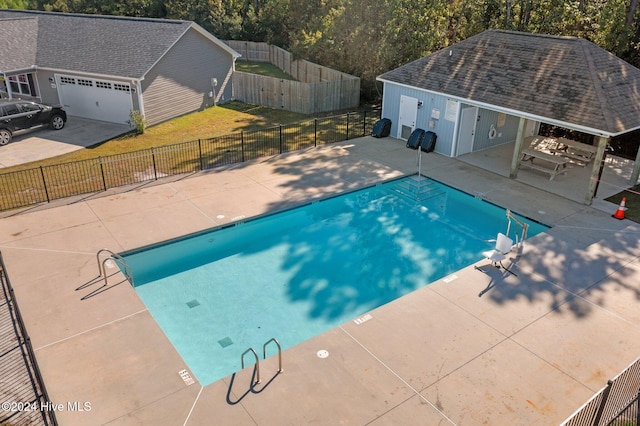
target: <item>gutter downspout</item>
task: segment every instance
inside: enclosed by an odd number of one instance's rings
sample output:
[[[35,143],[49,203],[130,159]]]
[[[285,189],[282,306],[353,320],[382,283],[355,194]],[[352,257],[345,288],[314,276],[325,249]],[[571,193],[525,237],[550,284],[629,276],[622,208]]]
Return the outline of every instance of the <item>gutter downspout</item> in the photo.
[[[133,81],[134,84],[136,88],[136,93],[138,101],[139,111],[142,115],[144,118],[145,114],[145,109],[143,100],[141,82],[144,78],[144,77],[141,79],[137,79]]]

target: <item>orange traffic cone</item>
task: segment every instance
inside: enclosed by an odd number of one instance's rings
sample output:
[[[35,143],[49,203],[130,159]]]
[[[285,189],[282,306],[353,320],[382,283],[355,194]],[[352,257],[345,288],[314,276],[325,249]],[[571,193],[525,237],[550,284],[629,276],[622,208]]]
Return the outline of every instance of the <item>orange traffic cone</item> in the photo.
[[[625,218],[625,210],[627,210],[626,205],[625,207],[626,201],[626,197],[623,197],[619,206],[616,212],[611,216],[617,219],[621,220]]]

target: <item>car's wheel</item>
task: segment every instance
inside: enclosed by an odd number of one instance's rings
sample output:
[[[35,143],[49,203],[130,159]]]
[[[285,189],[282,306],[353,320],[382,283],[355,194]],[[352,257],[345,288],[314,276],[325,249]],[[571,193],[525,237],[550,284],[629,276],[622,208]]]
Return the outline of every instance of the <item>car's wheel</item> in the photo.
[[[11,142],[12,137],[12,133],[7,129],[0,129],[0,145],[6,145]]]
[[[50,127],[55,130],[59,130],[63,128],[65,123],[63,117],[59,115],[55,115],[51,117],[50,123]]]

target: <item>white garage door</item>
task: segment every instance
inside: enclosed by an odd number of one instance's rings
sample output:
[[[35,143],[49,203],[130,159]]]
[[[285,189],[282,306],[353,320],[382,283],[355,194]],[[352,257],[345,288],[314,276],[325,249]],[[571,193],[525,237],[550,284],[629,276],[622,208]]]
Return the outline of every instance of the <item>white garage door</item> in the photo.
[[[56,81],[61,103],[69,115],[110,122],[125,123],[130,119],[130,113],[132,106],[131,88],[130,84],[121,82],[63,75],[56,75]]]

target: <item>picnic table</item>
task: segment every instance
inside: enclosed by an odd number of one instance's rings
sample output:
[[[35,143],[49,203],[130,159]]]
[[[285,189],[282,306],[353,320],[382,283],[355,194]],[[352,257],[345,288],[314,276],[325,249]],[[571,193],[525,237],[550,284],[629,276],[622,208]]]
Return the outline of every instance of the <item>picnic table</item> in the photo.
[[[522,150],[522,156],[520,160],[520,164],[529,168],[549,174],[550,176],[549,180],[553,180],[556,175],[560,173],[566,173],[566,165],[569,161],[566,158],[531,148],[526,148]],[[534,163],[534,160],[541,160],[539,161]]]
[[[558,154],[562,156],[576,161],[580,166],[584,166],[590,162],[596,154],[597,148],[594,146],[564,138],[558,138],[556,141],[556,146],[550,150],[554,154]]]

